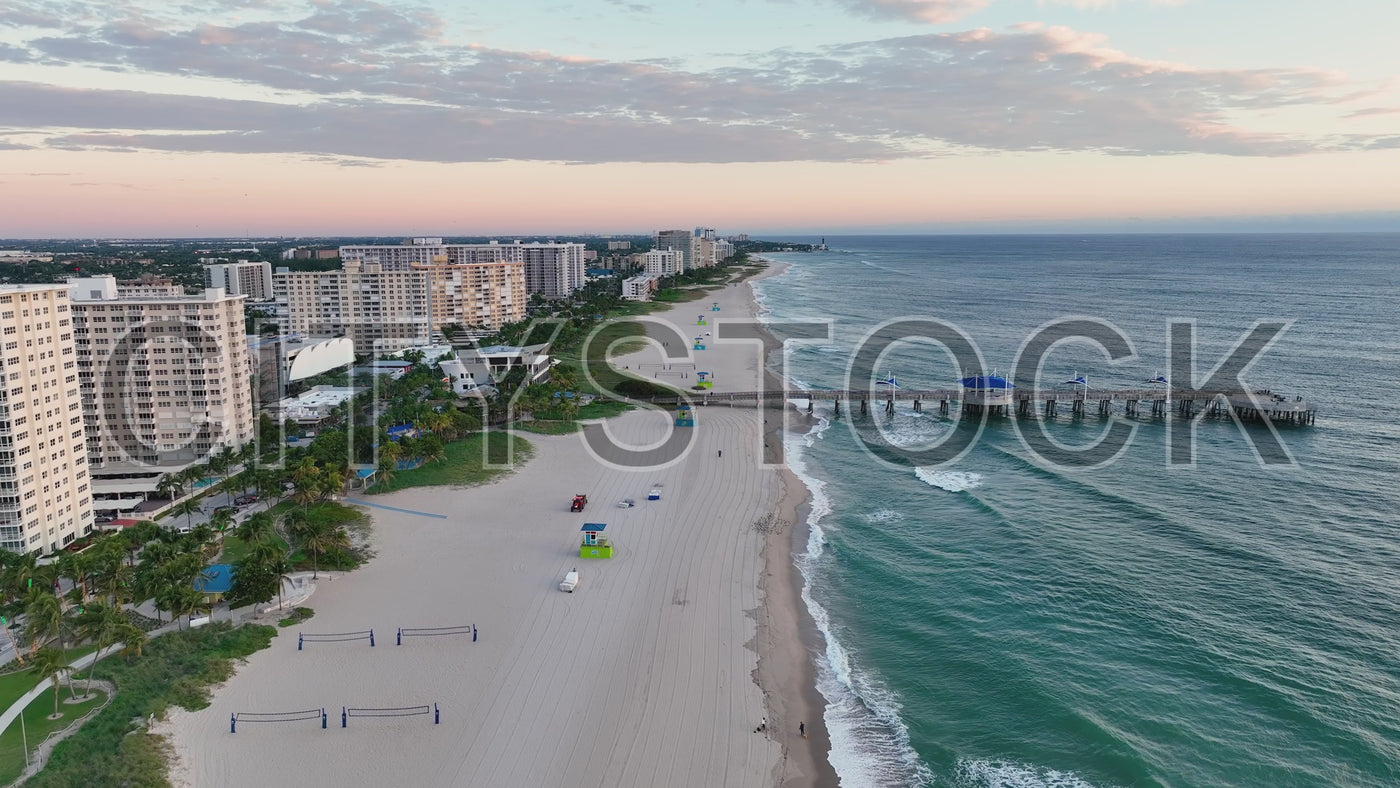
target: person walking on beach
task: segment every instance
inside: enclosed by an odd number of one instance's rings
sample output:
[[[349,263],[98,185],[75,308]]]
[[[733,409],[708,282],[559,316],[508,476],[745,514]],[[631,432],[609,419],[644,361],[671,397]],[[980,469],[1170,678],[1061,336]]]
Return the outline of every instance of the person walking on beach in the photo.
[[[717,457],[722,458],[722,450],[718,450],[717,455]]]
[[[803,739],[806,739],[807,737],[805,730],[805,721],[799,723],[799,731]]]

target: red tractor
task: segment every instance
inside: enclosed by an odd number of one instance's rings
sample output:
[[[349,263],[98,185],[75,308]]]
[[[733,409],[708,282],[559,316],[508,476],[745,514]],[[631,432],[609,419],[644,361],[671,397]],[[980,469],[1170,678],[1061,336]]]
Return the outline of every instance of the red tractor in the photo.
[[[570,509],[571,512],[580,512],[584,511],[587,501],[587,496],[584,494],[577,494],[573,497]]]

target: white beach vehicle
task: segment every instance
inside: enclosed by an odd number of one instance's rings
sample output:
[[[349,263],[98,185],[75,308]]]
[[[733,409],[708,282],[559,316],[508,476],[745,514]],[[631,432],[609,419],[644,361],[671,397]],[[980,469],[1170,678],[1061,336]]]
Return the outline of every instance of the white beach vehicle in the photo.
[[[660,500],[661,496],[661,489],[652,489],[648,494],[648,500],[653,501]]]
[[[563,580],[559,585],[559,590],[573,593],[579,582],[579,577],[577,569],[573,569],[566,574]]]
[[[618,508],[630,508],[634,507],[636,503],[634,499],[623,499],[617,503]]]

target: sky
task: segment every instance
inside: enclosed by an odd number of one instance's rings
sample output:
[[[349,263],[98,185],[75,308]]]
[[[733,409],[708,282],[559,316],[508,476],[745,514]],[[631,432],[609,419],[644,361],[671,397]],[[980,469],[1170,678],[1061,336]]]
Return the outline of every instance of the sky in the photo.
[[[1332,230],[1400,231],[1400,4],[1390,0],[853,0],[532,0],[453,2],[218,0],[125,3],[111,0],[0,0],[0,238],[645,233],[659,228],[713,226],[726,233]]]

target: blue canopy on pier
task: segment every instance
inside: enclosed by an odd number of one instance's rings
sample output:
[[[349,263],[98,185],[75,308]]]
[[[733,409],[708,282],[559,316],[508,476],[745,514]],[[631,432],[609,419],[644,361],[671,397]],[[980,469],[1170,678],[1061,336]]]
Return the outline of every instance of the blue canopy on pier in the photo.
[[[1015,388],[1015,385],[1007,381],[1004,377],[996,376],[975,376],[963,378],[961,382],[962,387],[972,389],[1006,389]]]
[[[1087,379],[1082,376],[1077,376],[1072,379],[1064,381],[1064,385],[1074,385],[1087,386]]]

